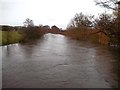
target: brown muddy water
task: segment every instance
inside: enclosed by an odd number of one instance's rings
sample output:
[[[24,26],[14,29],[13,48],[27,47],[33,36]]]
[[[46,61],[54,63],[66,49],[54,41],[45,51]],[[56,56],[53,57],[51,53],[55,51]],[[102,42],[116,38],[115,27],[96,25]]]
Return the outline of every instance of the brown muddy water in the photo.
[[[5,88],[118,88],[118,71],[119,65],[118,67],[118,62],[120,59],[118,55],[119,55],[117,51],[105,46],[97,45],[92,44],[87,42],[82,42],[70,39],[70,38],[57,34],[45,34],[44,37],[37,41],[27,43],[23,44],[16,44],[5,46],[0,47],[2,51],[2,87]]]

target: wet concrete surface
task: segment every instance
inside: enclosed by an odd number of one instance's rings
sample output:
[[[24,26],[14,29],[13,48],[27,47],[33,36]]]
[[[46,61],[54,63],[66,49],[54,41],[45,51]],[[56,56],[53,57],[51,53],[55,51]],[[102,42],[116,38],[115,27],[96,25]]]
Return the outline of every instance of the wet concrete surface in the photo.
[[[70,39],[70,38],[57,34],[56,35],[52,34],[46,34],[42,39],[30,43],[22,44],[17,44],[6,46],[4,46],[0,47],[1,50],[2,48],[2,87],[5,88],[118,88],[118,58],[114,55],[115,53],[111,51],[108,47],[98,45],[94,45],[90,43],[86,42],[82,42]]]

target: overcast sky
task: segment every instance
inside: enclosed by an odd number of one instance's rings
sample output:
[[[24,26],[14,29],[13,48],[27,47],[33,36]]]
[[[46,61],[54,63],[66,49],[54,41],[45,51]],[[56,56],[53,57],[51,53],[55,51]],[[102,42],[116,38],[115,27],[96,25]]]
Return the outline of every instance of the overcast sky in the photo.
[[[56,25],[60,28],[65,28],[68,24],[71,19],[72,18],[73,18],[76,13],[84,12],[82,13],[86,14],[90,14],[95,15],[97,16],[99,12],[100,13],[104,12],[104,9],[98,6],[96,6],[94,0],[0,0],[0,12],[1,16],[0,24],[15,25],[22,25],[26,18],[29,18],[33,20],[35,25],[43,24],[44,25],[48,25],[53,26],[51,25]]]

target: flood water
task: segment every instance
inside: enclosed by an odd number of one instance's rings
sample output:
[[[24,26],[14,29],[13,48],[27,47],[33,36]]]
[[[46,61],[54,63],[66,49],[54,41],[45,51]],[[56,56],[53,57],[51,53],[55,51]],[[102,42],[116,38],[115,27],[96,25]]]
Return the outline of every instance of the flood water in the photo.
[[[118,52],[117,52],[112,49],[111,48],[99,45],[95,45],[87,42],[82,42],[75,40],[73,40],[67,37],[57,34],[46,34],[41,39],[36,41],[23,44],[15,44],[7,46],[4,46],[0,47],[1,50],[2,48],[2,87],[5,88],[118,88],[118,60],[120,59],[118,56]]]

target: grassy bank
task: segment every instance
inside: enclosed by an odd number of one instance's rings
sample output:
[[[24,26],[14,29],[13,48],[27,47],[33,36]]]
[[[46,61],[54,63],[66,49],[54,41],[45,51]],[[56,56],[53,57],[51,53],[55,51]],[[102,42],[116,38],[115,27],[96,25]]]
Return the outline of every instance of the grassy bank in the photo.
[[[0,31],[0,45],[5,45],[17,43],[20,41],[21,41],[22,37],[22,35],[17,31]]]

